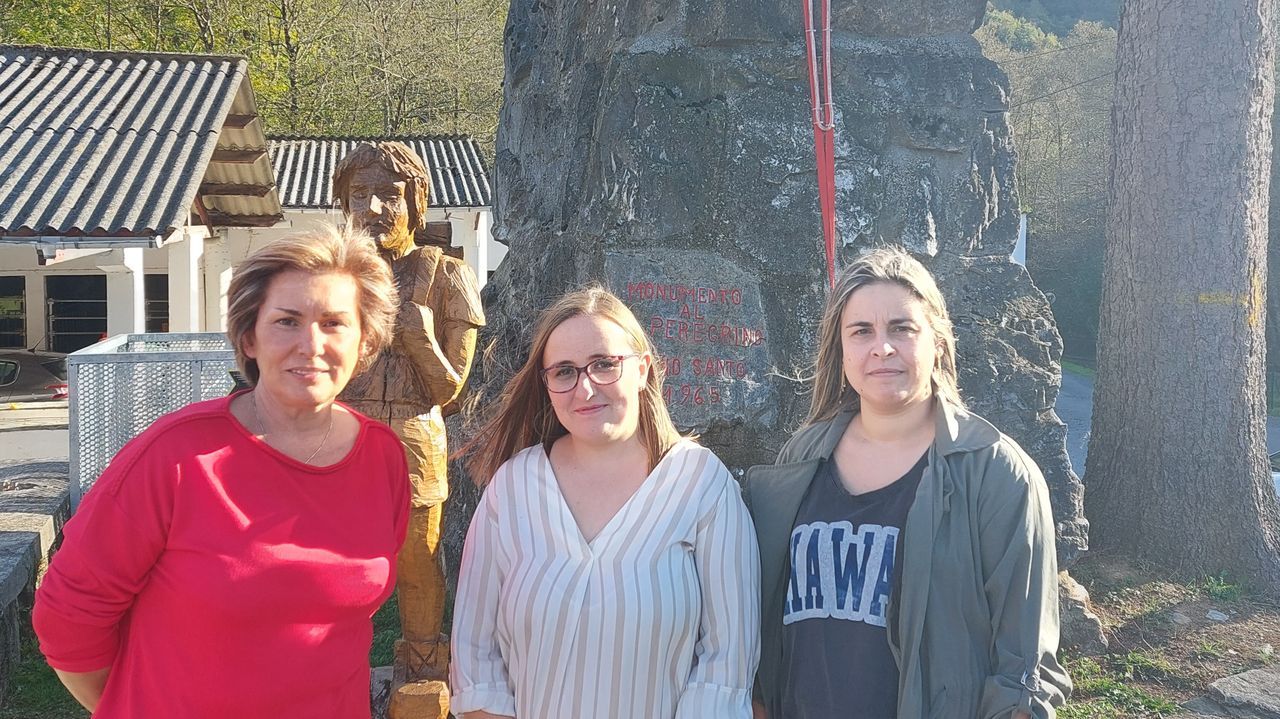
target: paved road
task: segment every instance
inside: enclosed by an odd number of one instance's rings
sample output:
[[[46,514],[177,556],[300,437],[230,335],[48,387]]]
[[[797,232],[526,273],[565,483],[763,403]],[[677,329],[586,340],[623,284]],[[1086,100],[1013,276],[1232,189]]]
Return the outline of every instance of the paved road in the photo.
[[[1086,376],[1064,371],[1062,387],[1055,406],[1058,415],[1067,425],[1067,450],[1073,468],[1077,474],[1083,474],[1089,436],[1092,410],[1093,380]],[[1272,453],[1280,451],[1280,417],[1267,417],[1268,451]],[[1280,477],[1275,478],[1277,492],[1280,493]]]
[[[64,429],[58,430],[36,429],[34,430],[17,430],[9,432],[0,432],[0,466],[4,465],[42,461],[60,461],[64,462],[68,460],[68,431]]]
[[[68,458],[69,450],[67,424],[67,403],[56,402],[26,403],[15,405],[0,405],[0,466],[42,461],[66,462]]]
[[[1086,376],[1064,371],[1061,389],[1056,402],[1055,408],[1060,419],[1067,424],[1067,451],[1074,471],[1079,475],[1083,474],[1092,413],[1092,379]]]

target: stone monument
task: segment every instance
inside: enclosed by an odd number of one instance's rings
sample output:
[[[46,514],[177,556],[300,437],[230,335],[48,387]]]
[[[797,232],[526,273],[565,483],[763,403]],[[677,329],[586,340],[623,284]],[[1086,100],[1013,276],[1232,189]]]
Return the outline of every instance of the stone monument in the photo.
[[[560,3],[514,2],[507,22],[505,98],[497,144],[497,233],[511,251],[484,293],[492,323],[481,338],[492,354],[478,395],[491,399],[523,357],[536,312],[560,292],[591,280],[602,280],[630,305],[654,338],[668,368],[667,397],[678,426],[696,432],[735,472],[769,461],[804,418],[809,402],[803,386],[826,288],[801,4],[793,0],[647,0],[629,3],[570,0]],[[986,0],[835,0],[832,7],[838,264],[877,244],[898,243],[914,253],[937,275],[958,329],[961,390],[969,405],[1017,439],[1039,463],[1050,485],[1063,567],[1086,548],[1087,525],[1081,513],[1082,487],[1065,453],[1065,428],[1052,409],[1060,386],[1061,341],[1045,297],[1011,258],[1019,219],[1007,78],[982,53],[972,33],[982,18]]]
[[[443,719],[448,716],[448,642],[442,631],[446,589],[440,553],[442,506],[448,494],[445,414],[463,390],[470,369],[478,328],[485,323],[476,280],[466,263],[445,253],[439,245],[416,246],[414,234],[424,228],[430,182],[425,166],[413,151],[397,141],[358,145],[336,166],[332,184],[349,222],[372,235],[393,272],[400,299],[393,342],[366,371],[355,377],[339,397],[358,411],[392,426],[405,448],[412,489],[408,535],[397,561],[397,590],[403,637],[396,643],[392,693],[388,712],[391,719]]]

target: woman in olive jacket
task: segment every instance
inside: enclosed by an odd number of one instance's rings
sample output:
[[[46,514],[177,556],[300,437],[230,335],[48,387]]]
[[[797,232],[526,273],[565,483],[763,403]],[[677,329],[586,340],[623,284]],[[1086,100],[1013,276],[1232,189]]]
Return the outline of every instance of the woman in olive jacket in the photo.
[[[933,719],[1051,719],[1070,691],[1070,679],[1055,658],[1059,635],[1054,528],[1046,486],[1037,466],[1014,441],[962,406],[957,389],[953,332],[941,293],[926,268],[900,249],[877,249],[842,271],[821,320],[811,413],[807,424],[785,445],[774,465],[753,467],[745,477],[745,496],[756,525],[762,564],[762,654],[755,690],[757,715],[775,719]]]

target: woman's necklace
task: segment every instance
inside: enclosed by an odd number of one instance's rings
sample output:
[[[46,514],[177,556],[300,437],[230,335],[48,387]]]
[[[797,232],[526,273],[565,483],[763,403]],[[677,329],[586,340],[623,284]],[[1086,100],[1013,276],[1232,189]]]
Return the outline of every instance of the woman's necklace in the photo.
[[[304,463],[309,464],[316,457],[326,444],[332,430],[334,421],[333,411],[330,407],[329,422],[326,431],[319,444],[316,448],[307,458]],[[251,409],[253,413],[254,419],[262,434],[263,439],[265,442],[268,435],[267,428],[260,418],[257,407],[256,392],[251,393]]]

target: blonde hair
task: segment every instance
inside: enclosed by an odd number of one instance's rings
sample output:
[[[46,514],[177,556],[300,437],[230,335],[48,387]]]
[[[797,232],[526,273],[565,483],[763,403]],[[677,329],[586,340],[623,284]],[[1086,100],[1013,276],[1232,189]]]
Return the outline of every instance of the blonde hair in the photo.
[[[429,173],[422,159],[407,145],[394,141],[373,142],[360,142],[337,163],[332,176],[332,195],[338,202],[345,213],[349,213],[348,200],[351,179],[356,170],[376,165],[397,176],[403,178],[406,184],[405,198],[409,215],[409,228],[412,233],[426,228],[430,185]]]
[[[955,355],[955,336],[944,299],[933,277],[923,265],[899,247],[886,247],[872,250],[842,269],[827,300],[819,326],[819,342],[813,376],[813,396],[807,424],[826,420],[847,409],[858,410],[859,396],[846,382],[843,370],[843,349],[841,333],[841,317],[847,303],[857,290],[876,283],[889,283],[901,286],[923,303],[927,320],[937,343],[931,381],[934,395],[956,406],[964,406],[959,393]]]
[[[466,468],[473,481],[482,486],[488,482],[504,462],[526,447],[540,443],[547,445],[568,432],[556,417],[542,379],[542,364],[549,337],[556,328],[569,319],[579,316],[595,317],[611,321],[622,329],[629,339],[632,351],[638,354],[655,354],[651,342],[631,311],[619,298],[600,286],[593,285],[564,295],[542,313],[536,326],[528,357],[523,365],[506,384],[499,398],[496,409],[458,454],[467,456]],[[656,357],[649,369],[647,380],[639,395],[639,433],[646,448],[650,471],[681,437],[672,420],[662,395],[664,372]]]
[[[362,232],[325,225],[294,234],[273,242],[255,252],[236,267],[228,292],[227,336],[235,352],[238,366],[252,384],[258,383],[259,371],[256,362],[245,353],[245,342],[252,334],[271,281],[283,272],[297,271],[315,274],[340,274],[350,276],[358,287],[358,307],[361,331],[361,355],[355,373],[365,370],[391,340],[398,299],[390,269],[378,254],[372,238]]]

